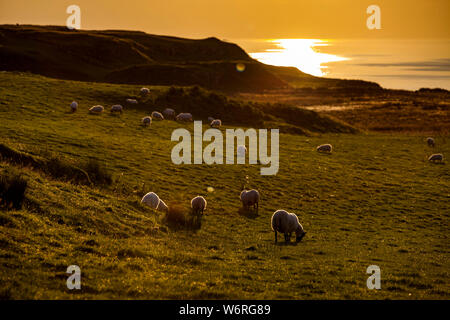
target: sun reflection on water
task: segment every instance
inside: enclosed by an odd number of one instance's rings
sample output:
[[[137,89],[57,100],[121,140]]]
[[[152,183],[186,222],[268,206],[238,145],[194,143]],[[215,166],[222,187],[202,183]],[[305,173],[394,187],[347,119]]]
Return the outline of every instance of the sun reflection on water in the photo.
[[[325,76],[327,73],[325,63],[348,60],[347,58],[331,54],[322,53],[315,50],[316,47],[326,46],[330,45],[329,41],[317,39],[275,39],[273,40],[267,40],[275,45],[276,49],[267,49],[263,52],[250,53],[251,57],[265,64],[280,66],[293,66],[306,73],[316,76]]]

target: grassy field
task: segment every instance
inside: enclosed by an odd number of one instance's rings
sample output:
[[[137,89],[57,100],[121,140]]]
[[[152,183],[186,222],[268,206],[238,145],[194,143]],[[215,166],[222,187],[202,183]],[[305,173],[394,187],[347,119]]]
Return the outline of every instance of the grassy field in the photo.
[[[169,154],[175,143],[170,141],[171,131],[182,126],[192,129],[192,124],[183,125],[171,121],[155,122],[148,128],[140,127],[140,119],[152,110],[127,109],[120,117],[106,113],[100,116],[88,115],[88,107],[97,104],[110,106],[138,93],[140,86],[82,83],[47,79],[37,76],[0,73],[0,142],[15,150],[45,159],[56,157],[77,167],[89,160],[96,160],[112,174],[113,182],[109,185],[76,184],[53,176],[36,167],[17,165],[6,159],[0,160],[0,175],[10,170],[18,172],[29,181],[23,210],[0,210],[0,298],[13,299],[326,299],[450,299],[450,263],[449,259],[450,175],[448,164],[431,164],[426,159],[432,153],[450,154],[450,136],[437,136],[435,149],[428,148],[421,134],[313,134],[309,136],[284,134],[280,135],[280,170],[276,176],[260,176],[260,165],[173,165]],[[163,214],[139,205],[142,195],[153,190],[170,205],[176,203],[188,208],[190,199],[203,194],[209,203],[200,229],[196,231],[171,228],[163,223]],[[284,209],[297,214],[307,233],[302,242],[295,245],[275,244],[269,218],[276,209]],[[242,186],[259,189],[261,196],[259,215],[241,213],[239,196]],[[66,289],[66,269],[70,264],[81,267],[81,290]],[[381,269],[381,290],[367,290],[368,265],[378,265]],[[332,143],[335,151],[330,155],[316,153],[315,147],[322,143]],[[68,112],[71,100],[79,101],[79,111],[73,114]]]

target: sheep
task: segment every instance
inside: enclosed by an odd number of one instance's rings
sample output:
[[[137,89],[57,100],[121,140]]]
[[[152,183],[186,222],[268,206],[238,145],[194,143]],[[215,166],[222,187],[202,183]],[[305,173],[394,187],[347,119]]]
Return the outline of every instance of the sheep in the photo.
[[[149,116],[145,116],[147,117],[142,118],[142,120],[141,120],[143,125],[146,126],[147,126],[151,125],[152,121],[152,118]]]
[[[142,95],[146,95],[150,93],[150,90],[149,89],[144,87],[145,88],[141,88],[140,91],[140,92]]]
[[[212,117],[208,117],[208,122],[210,123],[216,119]]]
[[[121,113],[123,112],[123,108],[122,105],[113,105],[110,110],[111,113],[117,112]]]
[[[193,119],[192,114],[188,113],[181,113],[176,116],[176,121],[184,121],[188,122],[193,121]]]
[[[222,124],[222,123],[220,119],[216,119],[214,120],[210,123],[210,126],[213,128],[220,128]]]
[[[206,209],[207,203],[206,199],[201,196],[197,196],[191,200],[191,207],[193,211],[194,214],[199,214],[199,213],[203,214],[204,210]]]
[[[429,137],[425,140],[427,140],[427,143],[429,147],[433,147],[435,146],[435,142],[433,138]]]
[[[132,99],[128,98],[130,99],[126,99],[126,102],[129,104],[138,104],[138,101],[136,99]]]
[[[303,228],[298,219],[297,215],[288,212],[284,210],[278,210],[272,215],[271,222],[272,229],[275,233],[275,243],[277,243],[277,232],[284,233],[285,243],[290,242],[291,233],[294,232],[296,233],[296,242],[300,242],[306,233]]]
[[[165,118],[168,119],[174,119],[175,117],[175,110],[174,110],[170,108],[167,108],[162,112]]]
[[[154,209],[157,209],[159,205],[160,200],[159,196],[155,193],[154,192],[150,192],[143,196],[143,197],[141,200],[141,204],[144,204],[149,206]]]
[[[76,112],[78,107],[78,103],[75,101],[73,101],[70,105],[71,110],[72,112]]]
[[[437,161],[442,162],[443,160],[443,154],[439,153],[437,154],[432,154],[428,159],[428,161],[433,161],[433,162]]]
[[[169,209],[165,202],[161,199],[160,198],[158,205],[156,209],[159,211],[165,212],[167,213]]]
[[[318,146],[316,150],[319,152],[327,152],[331,153],[332,151],[332,145],[330,144],[324,144],[319,146]]]
[[[247,151],[247,149],[245,145],[238,145],[237,148],[237,155],[240,156],[244,157],[246,155]]]
[[[94,106],[89,109],[89,113],[94,114],[100,114],[104,111],[104,107],[100,105],[95,105],[97,106]]]
[[[240,199],[244,208],[246,209],[250,207],[251,206],[253,206],[253,209],[259,210],[259,202],[260,196],[258,191],[253,189],[248,191],[247,190],[243,190],[240,195]]]
[[[151,115],[152,119],[157,120],[164,120],[164,116],[159,112],[155,111],[153,111]]]

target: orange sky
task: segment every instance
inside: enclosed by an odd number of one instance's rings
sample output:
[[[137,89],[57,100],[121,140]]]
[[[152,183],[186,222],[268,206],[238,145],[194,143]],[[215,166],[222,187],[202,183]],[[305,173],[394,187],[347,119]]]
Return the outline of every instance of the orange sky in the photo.
[[[174,35],[197,38],[211,36],[222,38],[366,38],[370,37],[393,38],[450,38],[450,0],[271,0],[96,0],[0,0],[0,24],[8,23],[64,25],[67,17],[66,6],[77,3],[81,8],[83,29],[117,29],[140,30],[150,33]],[[366,25],[366,8],[373,3],[381,7],[382,30],[367,30]]]

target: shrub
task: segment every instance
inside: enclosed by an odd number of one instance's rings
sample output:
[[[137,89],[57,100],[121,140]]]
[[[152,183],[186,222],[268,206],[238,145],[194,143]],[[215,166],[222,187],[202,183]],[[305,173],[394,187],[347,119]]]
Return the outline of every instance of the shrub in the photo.
[[[112,182],[112,177],[110,173],[97,161],[91,159],[85,164],[84,169],[86,171],[90,178],[93,183],[97,184],[101,184],[110,185]]]
[[[12,173],[8,171],[4,171],[0,176],[0,199],[1,197],[0,206],[8,208],[13,208],[17,210],[21,209],[23,202],[25,198],[25,193],[28,183],[20,174]]]

